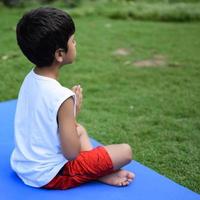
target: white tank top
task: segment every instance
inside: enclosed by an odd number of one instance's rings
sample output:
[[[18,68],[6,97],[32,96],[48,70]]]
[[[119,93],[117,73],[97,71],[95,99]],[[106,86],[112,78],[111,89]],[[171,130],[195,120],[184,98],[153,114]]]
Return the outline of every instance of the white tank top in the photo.
[[[75,105],[76,103],[75,93],[69,89],[61,86],[59,82],[54,79],[48,77],[37,75],[32,69],[28,75],[25,78],[19,92],[15,117],[15,124],[14,128],[15,132],[15,147],[11,156],[11,167],[23,181],[26,184],[35,187],[40,187],[50,182],[64,165],[67,161],[61,151],[61,147],[59,137],[59,133],[57,121],[57,113],[59,108],[64,101],[71,96],[73,97]],[[74,116],[76,112],[74,105]]]

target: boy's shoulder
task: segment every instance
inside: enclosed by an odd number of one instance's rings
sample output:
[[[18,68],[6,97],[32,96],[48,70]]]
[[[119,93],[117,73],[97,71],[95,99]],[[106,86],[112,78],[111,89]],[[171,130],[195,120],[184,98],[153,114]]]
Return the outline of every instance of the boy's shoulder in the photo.
[[[71,96],[76,94],[70,89],[61,85],[56,79],[50,78],[46,76],[42,76],[35,73],[32,69],[26,76],[21,86],[21,90],[23,88],[24,91],[29,91],[29,93],[35,93],[36,96],[45,96],[48,98],[57,98],[57,97],[65,95],[65,96],[67,95]]]

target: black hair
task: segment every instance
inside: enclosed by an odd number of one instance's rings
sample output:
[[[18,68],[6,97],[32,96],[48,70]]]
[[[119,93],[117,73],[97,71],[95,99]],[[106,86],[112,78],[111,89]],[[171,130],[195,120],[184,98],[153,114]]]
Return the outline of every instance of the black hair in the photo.
[[[73,21],[69,14],[61,10],[54,8],[38,8],[33,10],[32,10],[25,14],[19,21],[16,28],[17,40],[19,46],[22,51],[27,58],[38,67],[50,66],[53,62],[55,57],[55,51],[60,48],[64,49],[65,52],[67,52],[68,48],[67,44],[69,39],[75,32],[75,26]]]

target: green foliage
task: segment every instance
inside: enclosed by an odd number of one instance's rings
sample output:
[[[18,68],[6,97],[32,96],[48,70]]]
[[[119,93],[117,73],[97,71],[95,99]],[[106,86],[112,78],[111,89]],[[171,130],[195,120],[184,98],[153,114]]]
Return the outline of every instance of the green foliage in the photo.
[[[22,7],[32,4],[37,3],[46,4],[50,4],[54,2],[56,2],[56,0],[28,0],[30,1],[24,0],[2,0],[2,1],[6,6],[11,7]],[[81,0],[62,0],[65,5],[70,8],[73,8],[79,6],[81,2]]]
[[[18,6],[22,4],[22,0],[2,0],[2,1],[6,6],[11,7]]]
[[[89,3],[88,4],[84,4],[76,9],[70,10],[68,11],[74,16],[79,17],[90,15],[101,15],[106,16],[112,19],[133,19],[140,20],[163,21],[177,21],[181,22],[190,21],[196,21],[200,20],[200,3],[195,4],[183,3],[172,3],[174,4],[167,3],[163,4],[159,3],[153,4],[155,3],[148,3],[134,2],[118,1],[114,2],[106,1],[105,2],[101,2],[93,4]]]
[[[107,15],[111,18],[122,19],[126,19],[130,18],[144,20],[166,21],[191,21],[200,20],[200,4],[183,4],[185,3],[179,4],[180,3],[174,4],[145,4],[140,3],[136,4],[132,4],[124,6],[121,9],[117,6],[111,10],[107,9],[106,11]]]
[[[200,0],[126,0],[125,1],[140,2],[155,3],[172,3],[170,4],[177,3],[200,3]],[[123,1],[124,1],[124,0],[120,0]]]
[[[163,21],[173,21],[178,22],[193,21],[200,21],[200,2],[194,1],[197,3],[192,3],[188,1],[182,1],[178,0],[174,1],[170,0],[157,1],[159,0],[150,1],[146,0],[142,1],[124,0],[104,0],[100,1],[96,0],[84,0],[86,1],[78,0],[32,0],[28,1],[22,0],[4,0],[8,4],[6,5],[14,6],[18,5],[24,7],[30,7],[30,5],[39,5],[39,2],[46,6],[46,5],[55,6],[55,7],[60,6],[64,7],[72,16],[79,17],[87,16],[92,15],[99,15],[106,16],[112,19],[127,19],[140,20]]]

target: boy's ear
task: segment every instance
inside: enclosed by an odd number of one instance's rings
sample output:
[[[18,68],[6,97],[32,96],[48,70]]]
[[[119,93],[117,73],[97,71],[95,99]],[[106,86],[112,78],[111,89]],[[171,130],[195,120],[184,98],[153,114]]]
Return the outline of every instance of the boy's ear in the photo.
[[[55,58],[57,62],[62,63],[64,58],[64,53],[63,49],[57,49],[55,52]]]

